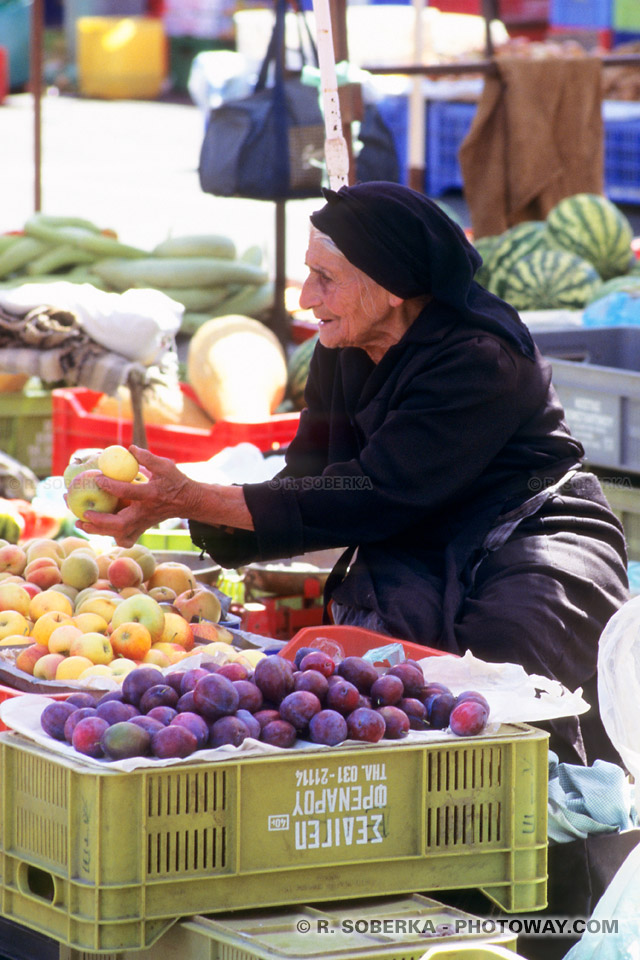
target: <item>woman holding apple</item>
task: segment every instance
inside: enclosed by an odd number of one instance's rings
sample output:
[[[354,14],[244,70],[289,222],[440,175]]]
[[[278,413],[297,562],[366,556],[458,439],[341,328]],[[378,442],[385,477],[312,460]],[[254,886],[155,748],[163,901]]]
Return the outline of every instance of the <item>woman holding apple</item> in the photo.
[[[397,184],[367,183],[326,193],[327,204],[313,215],[301,307],[312,309],[319,322],[319,342],[312,359],[300,427],[287,452],[287,467],[272,481],[235,487],[197,483],[184,476],[172,462],[132,446],[131,452],[150,475],[147,484],[98,479],[100,488],[131,503],[114,515],[86,514],[83,530],[113,535],[119,544],[132,545],[146,528],[175,515],[189,519],[193,541],[228,568],[338,546],[349,547],[326,584],[333,619],[461,654],[467,649],[487,661],[521,663],[527,672],[554,677],[573,690],[580,685],[594,708],[597,642],[604,624],[628,597],[625,543],[621,525],[612,513],[596,478],[582,470],[583,448],[567,429],[562,408],[550,382],[550,369],[515,310],[472,280],[481,260],[458,227],[429,199]],[[562,759],[583,763],[614,754],[594,709],[583,724],[576,718],[554,724],[552,745]]]

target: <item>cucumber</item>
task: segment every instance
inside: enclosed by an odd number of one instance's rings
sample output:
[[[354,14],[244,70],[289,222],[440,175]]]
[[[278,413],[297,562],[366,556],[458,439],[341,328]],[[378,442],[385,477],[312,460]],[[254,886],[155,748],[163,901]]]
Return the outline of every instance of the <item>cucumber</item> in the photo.
[[[183,288],[179,287],[167,288],[156,288],[175,301],[182,304],[187,311],[199,313],[214,308],[230,295],[230,290],[228,286],[216,286],[212,287],[203,287]]]
[[[93,263],[95,259],[94,255],[71,244],[61,244],[52,247],[27,264],[26,271],[28,275],[43,274],[51,274],[65,267],[70,267],[80,264]]]
[[[47,250],[47,245],[39,240],[28,236],[21,237],[7,249],[0,254],[0,278],[5,277],[22,269],[32,260],[39,256]]]
[[[117,290],[125,290],[135,286],[148,286],[161,289],[165,288],[212,287],[235,283],[261,285],[267,280],[267,274],[265,270],[237,260],[229,260],[205,257],[158,258],[129,259],[109,258],[96,261],[92,269],[102,279]]]
[[[211,318],[234,314],[255,318],[264,311],[273,307],[275,284],[270,280],[259,286],[247,286],[221,303],[215,310],[210,313]]]
[[[168,238],[157,245],[152,251],[154,255],[162,257],[177,257],[210,256],[222,259],[234,259],[236,255],[236,248],[234,242],[228,237],[221,235],[197,234]]]
[[[50,244],[72,244],[84,250],[101,257],[141,258],[149,256],[147,251],[122,243],[115,238],[91,231],[82,227],[71,226],[61,227],[52,227],[30,219],[25,225],[25,234]]]

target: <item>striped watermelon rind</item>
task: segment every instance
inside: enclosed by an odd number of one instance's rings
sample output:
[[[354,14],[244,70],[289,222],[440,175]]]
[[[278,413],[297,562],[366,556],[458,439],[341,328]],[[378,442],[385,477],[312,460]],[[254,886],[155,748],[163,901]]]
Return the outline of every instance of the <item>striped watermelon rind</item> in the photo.
[[[305,405],[304,398],[304,392],[308,376],[310,361],[318,339],[318,333],[306,339],[294,349],[289,358],[287,366],[288,370],[287,396],[293,403],[296,409],[303,409]]]
[[[563,250],[539,249],[513,263],[506,280],[503,298],[519,310],[564,309],[582,309],[603,283],[598,273],[589,261]]]
[[[589,261],[604,280],[626,273],[630,268],[633,254],[631,248],[633,233],[630,222],[618,207],[605,197],[589,193],[580,193],[562,199],[547,215],[547,226],[553,239],[560,247]]]
[[[552,243],[545,221],[525,221],[511,227],[502,233],[493,249],[490,261],[490,275],[487,285],[487,289],[499,297],[503,297],[506,284],[512,265],[535,250],[550,248]]]
[[[640,295],[640,273],[629,273],[606,281],[605,280],[587,303],[592,303],[605,297],[612,293],[619,292],[631,292]]]

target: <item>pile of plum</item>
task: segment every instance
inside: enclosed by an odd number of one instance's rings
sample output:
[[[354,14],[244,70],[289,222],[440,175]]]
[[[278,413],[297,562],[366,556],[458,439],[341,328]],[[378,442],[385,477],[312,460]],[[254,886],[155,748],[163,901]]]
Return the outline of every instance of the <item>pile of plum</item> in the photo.
[[[293,746],[298,738],[332,746],[348,740],[367,742],[404,738],[410,730],[449,729],[457,735],[478,735],[486,726],[490,708],[482,694],[469,690],[455,697],[445,685],[426,682],[421,667],[409,659],[382,672],[362,657],[348,656],[337,663],[320,650],[302,648],[293,663],[275,654],[258,661],[252,676],[241,663],[210,664],[165,674],[155,667],[139,667],[126,675],[120,688],[96,698],[84,691],[47,705],[41,713],[41,728],[51,737],[71,744],[80,754],[113,761],[138,756],[181,759],[198,750],[230,744],[239,746],[247,736],[285,749]]]

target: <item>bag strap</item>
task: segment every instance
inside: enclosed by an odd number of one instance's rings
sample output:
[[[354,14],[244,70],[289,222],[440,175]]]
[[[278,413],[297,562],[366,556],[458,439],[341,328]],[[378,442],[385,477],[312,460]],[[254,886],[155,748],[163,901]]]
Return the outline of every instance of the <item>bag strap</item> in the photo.
[[[292,7],[297,15],[296,20],[300,45],[300,52],[303,65],[307,63],[305,52],[301,24],[304,25],[306,37],[307,38],[314,62],[313,65],[319,68],[319,61],[317,47],[315,39],[309,25],[306,13],[299,0],[290,0]]]
[[[277,0],[275,9],[276,17],[273,29],[265,56],[262,62],[254,89],[254,94],[265,88],[268,77],[268,72],[271,64],[275,63],[275,85],[284,84],[284,62],[286,15],[288,0]],[[300,44],[300,52],[303,64],[306,63],[306,59],[302,34],[300,28],[300,19],[304,25],[311,52],[315,61],[315,66],[319,66],[317,47],[305,13],[298,0],[290,0],[292,6],[297,15],[296,19]]]

